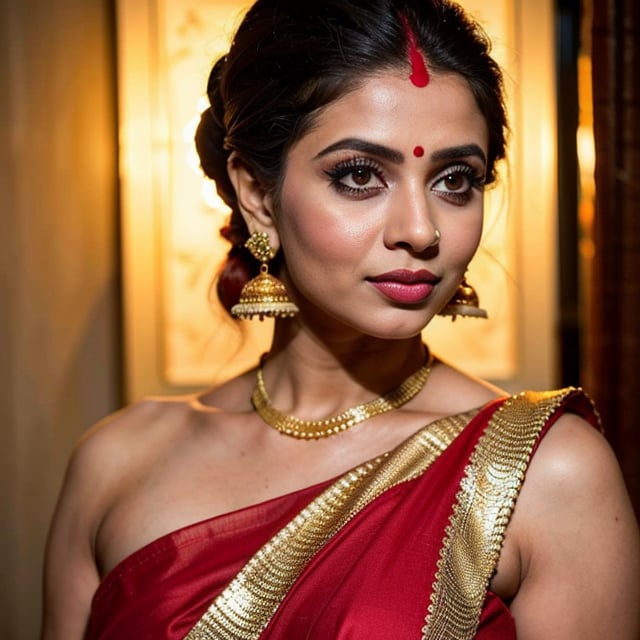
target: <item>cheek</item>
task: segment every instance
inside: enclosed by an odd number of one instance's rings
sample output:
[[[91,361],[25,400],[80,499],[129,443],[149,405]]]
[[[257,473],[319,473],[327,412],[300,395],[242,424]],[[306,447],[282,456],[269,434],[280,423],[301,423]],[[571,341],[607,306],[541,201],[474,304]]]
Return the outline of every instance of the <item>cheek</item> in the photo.
[[[362,240],[355,235],[350,237],[341,230],[328,225],[299,222],[281,238],[286,257],[287,270],[293,285],[307,297],[314,298],[318,295],[330,294],[335,297],[347,286],[362,260],[363,255]]]
[[[347,215],[341,215],[335,210],[328,209],[322,205],[322,198],[301,198],[289,197],[283,200],[278,224],[280,238],[290,266],[300,263],[300,269],[313,262],[321,261],[323,270],[329,270],[338,266],[348,264],[361,255],[367,243],[367,238],[373,231],[360,221],[351,218]]]
[[[482,219],[480,215],[477,219],[467,219],[465,224],[444,225],[441,230],[442,238],[440,244],[442,251],[441,256],[445,264],[457,275],[462,275],[473,258],[479,246],[482,234]]]
[[[482,234],[482,225],[480,224],[473,227],[473,232],[468,234],[468,235],[460,244],[460,249],[464,254],[467,260],[474,255],[480,243]]]

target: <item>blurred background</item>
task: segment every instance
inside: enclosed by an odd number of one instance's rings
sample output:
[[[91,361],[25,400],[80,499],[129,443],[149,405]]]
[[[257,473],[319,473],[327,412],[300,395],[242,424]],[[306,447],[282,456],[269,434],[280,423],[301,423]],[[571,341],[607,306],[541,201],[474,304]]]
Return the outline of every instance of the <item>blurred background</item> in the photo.
[[[39,637],[42,562],[48,526],[72,446],[87,428],[106,415],[147,394],[176,393],[204,387],[250,365],[268,345],[268,325],[249,329],[245,341],[208,296],[209,284],[225,251],[216,233],[226,214],[211,185],[202,179],[193,155],[192,134],[209,70],[249,2],[225,0],[0,0],[0,516],[0,630],[5,640],[28,640]],[[509,389],[582,385],[597,402],[609,438],[619,458],[637,510],[640,503],[638,420],[640,229],[639,75],[640,4],[618,0],[470,0],[462,2],[487,28],[506,73],[513,132],[510,161],[503,169],[501,187],[488,196],[486,237],[469,275],[491,317],[487,323],[438,321],[425,334],[437,352]]]

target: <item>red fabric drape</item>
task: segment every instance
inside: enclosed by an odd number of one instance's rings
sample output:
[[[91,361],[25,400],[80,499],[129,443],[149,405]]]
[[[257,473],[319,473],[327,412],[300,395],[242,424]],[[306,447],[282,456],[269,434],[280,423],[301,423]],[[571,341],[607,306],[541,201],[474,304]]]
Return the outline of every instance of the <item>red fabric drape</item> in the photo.
[[[596,151],[596,193],[594,235],[596,250],[593,266],[591,308],[589,312],[587,386],[596,400],[611,442],[619,458],[637,513],[640,512],[640,327],[640,4],[636,0],[593,0],[592,49],[594,128]]]

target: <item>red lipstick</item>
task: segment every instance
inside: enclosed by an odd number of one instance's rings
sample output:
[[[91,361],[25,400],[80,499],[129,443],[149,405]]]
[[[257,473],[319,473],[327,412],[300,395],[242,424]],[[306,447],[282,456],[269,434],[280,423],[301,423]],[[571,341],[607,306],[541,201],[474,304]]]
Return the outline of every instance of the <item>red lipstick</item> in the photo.
[[[425,300],[431,293],[435,285],[439,282],[440,278],[426,270],[419,270],[415,271],[404,269],[398,269],[371,277],[367,279],[373,287],[393,302],[404,304],[417,304]]]

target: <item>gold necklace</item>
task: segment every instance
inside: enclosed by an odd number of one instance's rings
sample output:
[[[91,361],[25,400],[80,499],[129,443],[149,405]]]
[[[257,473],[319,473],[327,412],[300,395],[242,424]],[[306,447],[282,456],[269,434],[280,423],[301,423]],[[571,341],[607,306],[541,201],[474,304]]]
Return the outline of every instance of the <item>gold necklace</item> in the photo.
[[[338,434],[365,420],[403,406],[417,394],[424,386],[431,371],[432,358],[427,347],[426,363],[406,379],[396,388],[384,395],[346,410],[339,414],[331,417],[319,420],[304,420],[281,412],[271,405],[271,401],[265,388],[262,367],[263,358],[257,372],[256,383],[251,399],[254,407],[264,422],[281,433],[299,439],[317,439]]]

